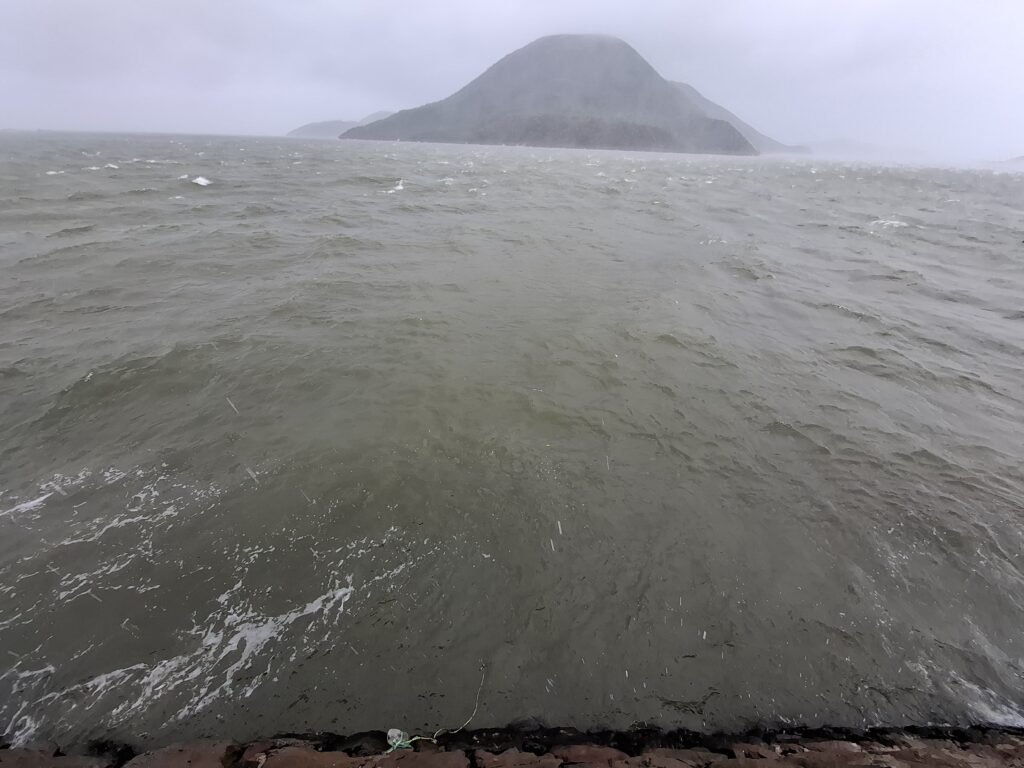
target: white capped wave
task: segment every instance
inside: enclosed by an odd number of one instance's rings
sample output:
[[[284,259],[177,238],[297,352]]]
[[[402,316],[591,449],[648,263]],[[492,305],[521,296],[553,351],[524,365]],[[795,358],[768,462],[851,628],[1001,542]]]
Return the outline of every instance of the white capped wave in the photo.
[[[0,517],[7,516],[14,516],[41,508],[46,500],[53,495],[53,492],[49,492],[38,497],[21,503],[4,511],[0,511]]]

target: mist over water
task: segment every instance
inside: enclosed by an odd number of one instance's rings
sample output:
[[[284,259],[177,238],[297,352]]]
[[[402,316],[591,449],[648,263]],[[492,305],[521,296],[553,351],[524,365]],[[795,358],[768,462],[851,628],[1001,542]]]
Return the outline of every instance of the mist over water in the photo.
[[[160,742],[183,736],[401,727],[413,732],[461,723],[472,709],[482,663],[488,670],[475,725],[497,725],[528,715],[563,725],[628,727],[636,721],[706,730],[777,724],[848,725],[994,722],[1022,724],[1022,360],[1024,356],[1024,174],[639,153],[218,138],[11,134],[0,136],[0,731],[15,742],[60,735],[63,742],[110,734]]]

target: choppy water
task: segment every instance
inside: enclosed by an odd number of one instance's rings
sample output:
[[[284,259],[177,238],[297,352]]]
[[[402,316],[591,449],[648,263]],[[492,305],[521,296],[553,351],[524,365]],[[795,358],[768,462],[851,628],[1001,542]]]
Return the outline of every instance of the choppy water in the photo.
[[[1024,175],[668,155],[249,139],[10,134],[0,137],[0,730],[16,742],[58,734],[63,742],[106,733],[158,741],[216,731],[239,737],[290,730],[427,729],[460,724],[472,709],[482,663],[488,669],[475,726],[534,715],[558,724],[628,726],[636,721],[703,729],[769,724],[1024,723],[1024,517]]]

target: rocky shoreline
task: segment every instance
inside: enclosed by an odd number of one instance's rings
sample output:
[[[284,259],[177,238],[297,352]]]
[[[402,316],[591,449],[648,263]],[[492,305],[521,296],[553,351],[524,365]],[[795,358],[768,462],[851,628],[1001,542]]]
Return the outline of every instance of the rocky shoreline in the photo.
[[[346,737],[331,734],[287,735],[246,743],[214,739],[178,744],[139,754],[128,744],[100,741],[65,750],[55,744],[36,744],[20,747],[0,746],[0,768],[863,768],[912,768],[922,766],[945,768],[980,768],[1010,766],[1024,768],[1024,729],[995,727],[871,729],[859,732],[842,729],[759,731],[733,736],[637,729],[624,732],[582,732],[574,729],[522,727],[468,731],[415,741],[413,748],[390,751],[385,732],[365,732]]]

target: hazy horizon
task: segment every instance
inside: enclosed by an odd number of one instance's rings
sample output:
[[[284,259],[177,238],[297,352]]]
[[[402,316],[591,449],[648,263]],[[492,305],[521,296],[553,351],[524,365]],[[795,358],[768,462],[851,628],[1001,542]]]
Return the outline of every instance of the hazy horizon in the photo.
[[[872,0],[852,6],[788,0],[765,7],[706,7],[699,3],[650,0],[630,5],[572,0],[550,7],[531,1],[493,7],[455,0],[396,11],[360,1],[340,7],[323,0],[313,0],[296,9],[282,2],[229,0],[212,6],[192,0],[138,4],[115,0],[98,7],[58,0],[9,0],[0,11],[0,76],[4,106],[0,128],[105,131],[279,135],[311,121],[359,118],[380,110],[394,111],[445,98],[506,54],[547,33],[604,33],[625,39],[667,79],[686,82],[774,139],[793,144],[842,139],[949,159],[999,160],[1024,154],[1024,84],[1010,73],[1024,71],[1024,55],[1014,31],[1024,28],[1024,5],[994,0],[980,7],[952,1]]]

